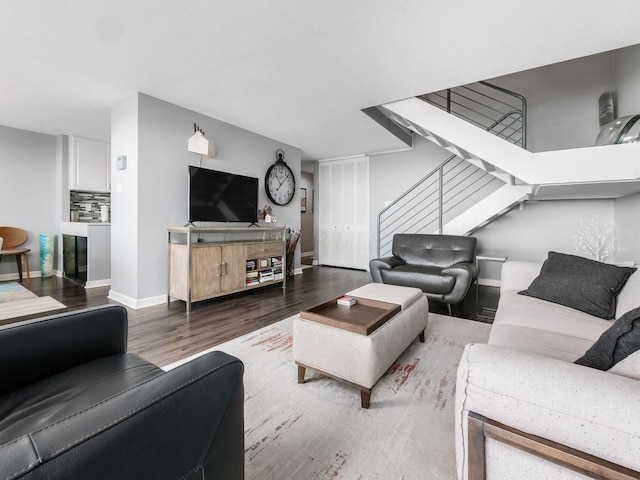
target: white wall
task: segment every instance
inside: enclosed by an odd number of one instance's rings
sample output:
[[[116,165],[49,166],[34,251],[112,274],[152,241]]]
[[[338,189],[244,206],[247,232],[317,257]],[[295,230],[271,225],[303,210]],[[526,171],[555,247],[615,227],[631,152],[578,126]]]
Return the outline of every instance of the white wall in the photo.
[[[109,296],[120,302],[130,305],[138,298],[139,274],[139,231],[138,220],[139,216],[138,193],[139,162],[138,149],[138,94],[129,97],[113,107],[111,113],[111,258],[111,287]],[[127,155],[127,165],[125,170],[116,169],[116,158],[121,155]]]
[[[39,251],[39,234],[56,234],[58,225],[56,214],[57,202],[56,177],[56,137],[29,131],[0,126],[0,225],[21,228],[28,232],[28,242],[22,246],[32,249],[28,256],[30,269],[35,275],[39,275],[40,268]],[[17,268],[14,256],[3,257],[0,263],[0,280],[7,280],[17,278]]]
[[[181,107],[139,93],[135,98],[115,107],[112,116],[112,165],[115,173],[114,157],[125,154],[133,159],[128,170],[112,176],[112,222],[113,258],[125,247],[136,253],[127,255],[129,261],[118,266],[112,264],[112,297],[133,306],[143,306],[164,301],[166,294],[167,252],[167,226],[183,226],[187,221],[187,165],[200,165],[200,156],[187,151],[187,140],[194,133],[193,124],[197,124],[216,145],[216,158],[203,158],[202,167],[257,177],[259,181],[259,207],[269,203],[264,188],[264,177],[269,166],[275,162],[275,151],[280,148],[285,151],[285,160],[292,169],[299,185],[301,153],[298,149]],[[273,206],[273,211],[279,221],[278,225],[300,229],[299,188],[290,204],[284,207]],[[122,180],[123,192],[117,193],[118,180]],[[298,248],[295,266],[300,265]]]

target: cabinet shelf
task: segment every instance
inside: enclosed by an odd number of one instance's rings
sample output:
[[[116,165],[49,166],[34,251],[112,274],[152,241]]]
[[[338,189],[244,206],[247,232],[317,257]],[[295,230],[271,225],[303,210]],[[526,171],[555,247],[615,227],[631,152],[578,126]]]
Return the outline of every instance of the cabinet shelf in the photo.
[[[271,227],[169,227],[168,232],[168,277],[167,281],[168,301],[173,298],[185,301],[187,312],[191,312],[191,302],[222,296],[276,283],[281,283],[285,289],[285,279],[281,271],[286,248],[284,229]]]

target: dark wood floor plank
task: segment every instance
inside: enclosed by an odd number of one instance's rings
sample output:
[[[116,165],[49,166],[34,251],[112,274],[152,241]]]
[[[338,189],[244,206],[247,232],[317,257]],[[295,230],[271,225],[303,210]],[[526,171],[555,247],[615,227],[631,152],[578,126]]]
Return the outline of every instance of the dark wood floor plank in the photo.
[[[287,280],[286,289],[277,284],[243,293],[194,303],[190,315],[185,314],[185,302],[179,301],[136,310],[128,308],[129,322],[129,350],[159,365],[166,365],[283,319],[370,282],[370,273],[363,271],[326,267],[312,267],[304,270],[303,274]],[[109,286],[87,289],[63,278],[51,277],[33,279],[23,285],[41,297],[48,295],[63,303],[71,310],[116,303],[108,299]],[[466,302],[453,313],[468,318],[475,318],[475,304]],[[446,314],[446,307],[437,305],[430,305],[430,310]]]

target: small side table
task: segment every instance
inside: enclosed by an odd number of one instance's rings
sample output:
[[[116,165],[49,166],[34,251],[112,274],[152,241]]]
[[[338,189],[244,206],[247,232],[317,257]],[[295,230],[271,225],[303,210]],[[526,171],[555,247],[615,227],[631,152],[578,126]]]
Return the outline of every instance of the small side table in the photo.
[[[479,288],[480,262],[484,261],[487,262],[498,262],[503,263],[507,261],[508,257],[503,257],[483,255],[476,255],[475,260],[477,273],[476,282],[476,318],[493,319],[493,316],[483,315],[483,311],[486,311],[490,313],[495,314],[496,310],[495,308],[487,307],[483,307],[479,305],[479,296],[478,292]]]

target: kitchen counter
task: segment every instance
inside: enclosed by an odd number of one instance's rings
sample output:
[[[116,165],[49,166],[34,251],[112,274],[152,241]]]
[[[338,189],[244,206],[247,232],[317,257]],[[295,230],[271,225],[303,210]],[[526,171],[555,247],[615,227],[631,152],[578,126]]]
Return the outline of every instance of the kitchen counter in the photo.
[[[65,234],[72,235],[88,237],[89,235],[89,229],[93,229],[95,227],[110,227],[112,223],[108,222],[61,222],[61,234]]]
[[[71,245],[74,237],[86,237],[86,265],[79,265],[74,257],[79,255],[77,250],[73,253],[66,253],[72,257],[68,259],[63,257],[63,263],[68,265],[69,272],[65,272],[65,276],[85,284],[85,288],[89,288],[110,285],[111,249],[111,241],[110,222],[61,222],[60,232],[67,240],[63,239],[63,244]],[[86,270],[86,277],[83,275]],[[67,261],[75,263],[67,263]]]

